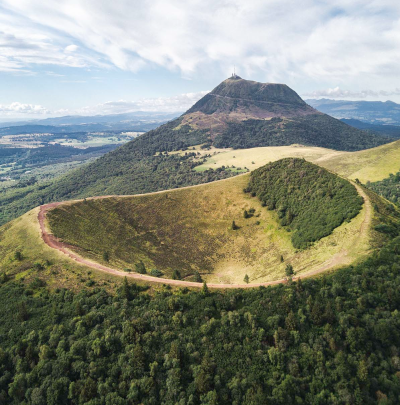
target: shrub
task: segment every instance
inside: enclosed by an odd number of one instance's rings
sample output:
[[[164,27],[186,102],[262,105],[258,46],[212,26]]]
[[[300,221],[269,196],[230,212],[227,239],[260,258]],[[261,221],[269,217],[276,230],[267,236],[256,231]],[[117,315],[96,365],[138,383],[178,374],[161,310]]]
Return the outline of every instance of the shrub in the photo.
[[[141,274],[145,274],[147,273],[146,270],[145,266],[142,260],[140,262],[135,264],[135,268],[137,273]]]
[[[287,277],[289,277],[293,275],[294,274],[293,267],[291,264],[288,264],[285,269],[285,273]]]
[[[30,288],[35,289],[42,287],[44,287],[46,284],[47,283],[43,280],[37,277],[29,284],[29,286]]]
[[[181,275],[179,271],[180,270],[174,270],[173,272],[172,279],[177,280],[181,280]]]
[[[154,268],[152,269],[151,270],[149,274],[154,277],[160,277],[164,274],[159,270]]]

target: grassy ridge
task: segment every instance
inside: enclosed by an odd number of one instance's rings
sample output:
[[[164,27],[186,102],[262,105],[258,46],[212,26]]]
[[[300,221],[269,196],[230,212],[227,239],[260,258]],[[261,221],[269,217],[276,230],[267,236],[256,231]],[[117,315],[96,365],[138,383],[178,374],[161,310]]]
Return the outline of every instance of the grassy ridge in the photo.
[[[264,206],[271,210],[277,210],[282,225],[293,231],[292,239],[293,245],[297,248],[304,249],[312,243],[328,235],[345,221],[354,218],[359,212],[364,201],[358,194],[354,186],[347,181],[319,167],[301,159],[293,159],[287,158],[264,166],[252,172],[249,184],[246,190],[259,198]]]
[[[350,153],[336,154],[319,159],[315,163],[346,177],[353,179],[357,178],[363,183],[383,180],[385,178],[389,177],[390,173],[396,173],[400,168],[400,163],[399,159],[400,153],[400,141],[397,141],[371,149]]]

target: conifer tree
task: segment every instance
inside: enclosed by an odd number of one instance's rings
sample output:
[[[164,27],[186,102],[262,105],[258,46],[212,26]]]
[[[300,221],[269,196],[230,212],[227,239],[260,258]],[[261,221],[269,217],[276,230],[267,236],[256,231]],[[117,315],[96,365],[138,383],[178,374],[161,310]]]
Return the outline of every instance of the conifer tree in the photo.
[[[204,280],[202,290],[202,294],[206,296],[207,295],[209,294],[209,290],[207,285],[205,281]]]

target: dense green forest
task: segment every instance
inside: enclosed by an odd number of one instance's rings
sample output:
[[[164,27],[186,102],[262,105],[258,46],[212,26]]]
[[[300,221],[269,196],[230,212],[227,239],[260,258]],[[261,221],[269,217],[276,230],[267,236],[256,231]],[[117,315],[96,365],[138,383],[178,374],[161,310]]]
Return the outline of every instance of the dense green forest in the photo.
[[[326,115],[320,114],[315,114],[293,119],[273,118],[270,120],[259,120],[251,119],[239,122],[229,122],[226,130],[216,137],[214,144],[218,147],[232,147],[236,149],[250,148],[264,146],[282,146],[294,144],[300,144],[316,146],[346,151],[355,151],[375,147],[389,142],[393,139],[362,131],[352,127],[336,119]]]
[[[252,172],[248,187],[245,191],[257,196],[268,209],[277,211],[282,225],[293,231],[292,242],[295,247],[302,249],[314,242],[328,235],[346,220],[350,220],[358,214],[363,204],[363,198],[359,196],[355,187],[345,180],[320,167],[301,159],[286,158],[266,165]]]
[[[274,287],[218,292],[163,288],[150,294],[134,284],[122,281],[116,294],[94,287],[76,293],[63,289],[50,292],[39,278],[27,285],[3,276],[0,291],[1,318],[0,327],[0,404],[92,404],[243,404],[254,405],[275,404],[399,404],[400,397],[400,236],[363,263],[317,279],[299,280]]]
[[[368,182],[367,187],[386,198],[388,200],[394,203],[400,207],[400,172],[394,175],[392,173],[389,178],[387,178],[381,181],[373,182]]]

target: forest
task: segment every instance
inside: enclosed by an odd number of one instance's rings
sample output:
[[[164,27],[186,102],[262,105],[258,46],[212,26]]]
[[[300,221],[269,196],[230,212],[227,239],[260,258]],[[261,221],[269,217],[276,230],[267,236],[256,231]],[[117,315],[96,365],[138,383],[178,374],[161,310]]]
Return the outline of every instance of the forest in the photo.
[[[281,225],[286,227],[293,232],[292,241],[295,248],[304,249],[314,242],[328,235],[337,227],[345,221],[349,221],[359,213],[363,203],[363,199],[352,184],[320,167],[301,159],[288,158],[271,163],[253,171],[246,191],[258,197],[264,206],[271,210],[276,210],[279,216]]]
[[[367,187],[386,198],[388,200],[399,206],[400,206],[400,172],[396,173],[397,174],[392,174],[387,178],[383,180],[375,182],[367,182]]]
[[[9,279],[3,273],[0,288],[0,303],[3,308],[0,325],[0,403],[5,404],[59,405],[64,404],[237,404],[255,405],[274,404],[399,404],[400,397],[400,237],[395,237],[381,250],[359,265],[343,269],[319,278],[293,281],[274,287],[226,291],[210,291],[205,284],[201,291],[195,290],[162,288],[152,292],[122,279],[116,293],[95,287],[85,287],[78,293],[63,289],[50,291],[39,277],[26,286],[22,280]]]
[[[348,125],[339,120],[323,114],[301,116],[295,119],[273,118],[269,120],[260,120],[250,119],[239,122],[232,122],[228,123],[227,129],[217,136],[214,143],[216,147],[231,147],[235,149],[241,149],[265,146],[283,146],[297,144],[310,145],[345,151],[354,151],[371,148],[387,143],[395,139],[361,131]]]

